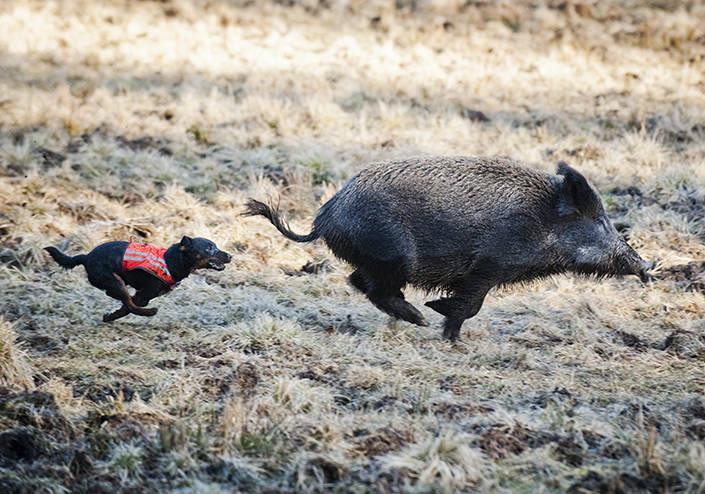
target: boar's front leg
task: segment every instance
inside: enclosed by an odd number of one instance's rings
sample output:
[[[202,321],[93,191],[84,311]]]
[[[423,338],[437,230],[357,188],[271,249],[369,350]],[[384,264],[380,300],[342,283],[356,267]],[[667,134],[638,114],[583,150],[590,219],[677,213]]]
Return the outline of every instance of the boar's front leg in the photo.
[[[445,316],[443,337],[452,341],[456,341],[459,336],[461,327],[464,321],[476,315],[481,308],[485,297],[492,286],[488,284],[467,283],[467,284],[457,289],[453,290],[453,296],[428,302],[424,305]]]

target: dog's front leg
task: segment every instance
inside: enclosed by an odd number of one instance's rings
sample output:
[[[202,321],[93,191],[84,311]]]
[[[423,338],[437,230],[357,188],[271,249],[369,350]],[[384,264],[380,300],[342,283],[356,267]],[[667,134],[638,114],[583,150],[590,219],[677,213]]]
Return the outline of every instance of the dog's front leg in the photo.
[[[162,293],[168,292],[168,289],[165,289],[165,285],[159,280],[155,280],[155,281],[144,285],[138,290],[132,298],[134,304],[140,307],[146,307],[152,299],[159,297]]]
[[[112,297],[121,300],[130,313],[149,317],[154,316],[157,312],[157,308],[151,308],[149,309],[140,307],[135,304],[122,278],[117,273],[112,273],[112,277],[104,284],[107,294]]]

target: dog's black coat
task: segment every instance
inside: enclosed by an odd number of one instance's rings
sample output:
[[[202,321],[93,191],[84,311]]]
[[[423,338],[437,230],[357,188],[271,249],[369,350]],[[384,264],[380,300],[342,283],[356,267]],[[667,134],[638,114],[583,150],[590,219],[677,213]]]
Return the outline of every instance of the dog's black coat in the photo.
[[[98,289],[103,290],[111,297],[121,301],[124,305],[116,311],[104,315],[103,322],[109,322],[125,316],[131,313],[144,316],[154,316],[157,312],[156,308],[145,308],[151,300],[170,291],[171,287],[157,277],[143,270],[123,271],[123,258],[129,242],[115,241],[101,244],[88,253],[74,256],[67,256],[53,246],[44,248],[58,264],[69,269],[82,264],[86,268],[89,282]],[[212,241],[202,238],[192,238],[184,236],[179,243],[174,244],[168,248],[165,254],[165,261],[174,281],[178,283],[196,269],[208,269],[223,270],[232,259],[229,254],[218,249]],[[130,295],[126,285],[133,286],[136,290],[135,295]]]

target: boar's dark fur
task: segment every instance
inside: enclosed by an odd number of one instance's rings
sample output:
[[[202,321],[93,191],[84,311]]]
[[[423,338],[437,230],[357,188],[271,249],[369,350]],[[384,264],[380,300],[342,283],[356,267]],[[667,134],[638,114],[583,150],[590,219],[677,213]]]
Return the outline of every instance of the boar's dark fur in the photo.
[[[310,233],[305,235],[294,234],[273,207],[251,199],[244,214],[265,216],[286,237],[298,242],[308,242],[322,237],[334,254],[356,267],[349,279],[352,285],[367,296],[376,307],[395,317],[420,325],[428,325],[421,313],[403,298],[402,288],[408,284],[430,291],[440,291],[448,295],[425,304],[444,316],[444,338],[457,339],[463,321],[474,316],[480,309],[487,293],[494,287],[567,272],[599,276],[636,274],[645,279],[648,265],[617,232],[606,215],[600,198],[582,175],[561,161],[556,174],[552,175],[529,169],[510,159],[465,157],[426,157],[379,163],[366,168],[348,182],[319,210]]]

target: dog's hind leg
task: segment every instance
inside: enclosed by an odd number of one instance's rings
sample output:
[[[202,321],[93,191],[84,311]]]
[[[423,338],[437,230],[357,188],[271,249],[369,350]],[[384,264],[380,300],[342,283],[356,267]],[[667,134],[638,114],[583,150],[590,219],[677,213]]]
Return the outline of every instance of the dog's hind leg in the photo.
[[[123,280],[116,273],[112,273],[112,276],[102,279],[99,286],[106,291],[107,295],[123,302],[125,308],[131,313],[138,315],[150,317],[155,315],[157,312],[157,308],[143,308],[138,306],[133,300]],[[120,313],[122,309],[118,309],[117,313]],[[91,282],[95,285],[98,286],[98,284]]]
[[[111,313],[106,313],[103,317],[103,322],[111,322],[120,318],[127,316],[130,312],[129,308],[124,304],[120,308],[116,310]]]
[[[138,290],[132,298],[133,304],[141,308],[146,307],[149,303],[151,299],[157,297],[162,288],[158,286],[156,287],[151,287]],[[130,309],[126,303],[123,303],[122,307],[111,313],[108,313],[103,316],[103,322],[110,322],[126,316],[131,313]],[[146,310],[152,310],[151,308]]]

